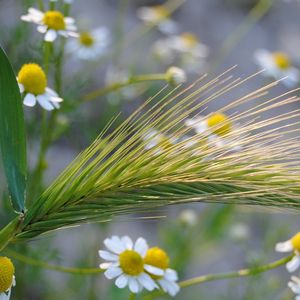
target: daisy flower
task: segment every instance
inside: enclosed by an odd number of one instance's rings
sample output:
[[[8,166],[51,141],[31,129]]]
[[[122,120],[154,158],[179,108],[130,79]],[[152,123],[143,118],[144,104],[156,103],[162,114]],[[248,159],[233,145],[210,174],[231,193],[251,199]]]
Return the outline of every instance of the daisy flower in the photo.
[[[103,250],[99,250],[99,256],[108,262],[100,263],[100,268],[106,270],[104,274],[108,279],[112,279],[116,278],[115,283],[117,287],[122,288],[129,286],[130,291],[133,293],[138,293],[144,288],[149,291],[151,291],[158,287],[154,280],[151,276],[163,276],[164,272],[163,270],[154,266],[147,264],[144,259],[148,250],[147,242],[142,238],[138,238],[134,244],[128,236],[119,237],[117,236],[113,236],[104,240],[104,244],[109,251]]]
[[[6,257],[0,257],[0,300],[9,300],[10,298],[11,292],[11,288],[15,285],[14,266],[10,259]]]
[[[196,133],[201,134],[209,135],[212,134],[216,135],[223,136],[229,133],[232,129],[232,124],[229,118],[224,114],[220,112],[217,112],[212,114],[208,117],[201,116],[193,118],[190,118],[185,121],[185,125],[194,129]]]
[[[137,10],[137,14],[138,18],[144,22],[145,24],[152,25],[157,25],[159,30],[163,33],[166,34],[175,34],[178,30],[178,26],[176,22],[170,18],[170,12],[166,6],[160,5],[155,5],[157,6],[145,7],[141,7]]]
[[[289,272],[293,272],[297,270],[300,266],[300,232],[299,232],[290,239],[286,241],[282,242],[276,244],[275,249],[278,252],[294,252],[295,256],[286,264],[286,267]]]
[[[203,69],[204,65],[204,60],[208,55],[209,51],[207,46],[200,42],[198,38],[195,34],[188,32],[179,35],[175,35],[156,41],[153,46],[152,51],[154,55],[158,60],[162,61],[166,64],[170,64],[175,62],[186,70],[191,72],[196,71]]]
[[[264,49],[258,49],[254,54],[254,58],[259,67],[266,70],[266,75],[272,77],[276,79],[281,79],[287,77],[282,82],[288,87],[292,87],[298,84],[300,78],[300,74],[299,70],[292,66],[291,60],[285,53],[281,52],[270,52]]]
[[[157,281],[160,286],[164,291],[165,292],[172,296],[174,296],[179,292],[180,288],[178,284],[176,282],[178,279],[177,272],[174,270],[169,268],[169,262],[170,260],[166,252],[158,247],[149,248],[144,259],[145,263],[160,269],[163,270],[163,275],[159,276],[153,275],[150,276]]]
[[[63,101],[54,90],[50,89],[47,85],[47,77],[45,73],[41,67],[37,64],[33,63],[23,65],[18,74],[17,79],[21,93],[25,94],[23,104],[27,106],[34,107],[37,101],[44,109],[49,110],[49,111],[60,107],[59,103]]]
[[[166,80],[170,83],[168,84],[175,85],[175,86],[178,85],[185,83],[187,81],[187,77],[185,71],[180,68],[172,66],[166,72]]]
[[[74,53],[79,59],[86,60],[94,60],[102,56],[106,53],[111,40],[109,30],[105,27],[101,27],[96,29],[89,32],[81,32],[78,39],[74,39],[69,41],[67,45],[67,51],[70,53]]]
[[[295,276],[292,276],[290,281],[288,282],[288,286],[292,291],[295,295],[296,294],[295,300],[300,300],[300,278]]]
[[[77,29],[75,25],[75,20],[70,17],[66,17],[59,11],[51,10],[44,12],[34,8],[28,8],[28,14],[21,16],[21,20],[28,22],[38,24],[37,29],[40,33],[44,34],[44,40],[47,42],[52,42],[60,35],[64,37],[78,37]]]

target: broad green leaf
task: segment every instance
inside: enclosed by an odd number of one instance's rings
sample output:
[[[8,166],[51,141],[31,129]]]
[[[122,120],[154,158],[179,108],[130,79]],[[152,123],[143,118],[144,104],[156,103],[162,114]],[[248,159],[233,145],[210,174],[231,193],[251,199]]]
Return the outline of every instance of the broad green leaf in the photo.
[[[0,46],[0,145],[3,164],[9,191],[11,197],[13,208],[18,212],[24,211],[25,203],[26,171],[27,167],[26,160],[26,150],[25,129],[23,111],[21,98],[16,78],[11,65],[6,55]]]

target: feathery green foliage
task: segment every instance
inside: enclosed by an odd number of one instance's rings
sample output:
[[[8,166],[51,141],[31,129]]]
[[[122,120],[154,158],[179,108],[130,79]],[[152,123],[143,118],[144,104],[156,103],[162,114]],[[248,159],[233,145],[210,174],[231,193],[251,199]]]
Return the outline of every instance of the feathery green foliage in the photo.
[[[236,127],[224,136],[226,142],[221,148],[198,134],[184,140],[190,129],[184,126],[184,119],[205,111],[208,103],[226,95],[234,88],[238,88],[253,76],[243,79],[235,79],[226,72],[209,82],[204,75],[193,85],[181,91],[177,89],[167,93],[165,89],[148,101],[112,133],[107,133],[109,127],[84,151],[67,168],[34,203],[26,213],[20,232],[16,236],[16,240],[28,239],[49,231],[79,223],[109,220],[113,216],[151,209],[165,205],[197,201],[274,206],[286,208],[300,208],[300,200],[299,141],[293,136],[299,132],[299,110],[265,118],[260,117],[265,113],[280,110],[299,99],[290,92],[274,98],[268,95],[268,91],[278,84],[278,81],[255,90],[225,106],[219,110],[229,115]],[[150,149],[146,147],[153,138],[147,138],[147,134],[152,127],[170,137],[170,140],[166,138]],[[240,111],[240,106],[253,101],[260,103],[245,111]],[[241,151],[234,151],[236,146],[241,147]],[[175,144],[169,141],[178,140]]]

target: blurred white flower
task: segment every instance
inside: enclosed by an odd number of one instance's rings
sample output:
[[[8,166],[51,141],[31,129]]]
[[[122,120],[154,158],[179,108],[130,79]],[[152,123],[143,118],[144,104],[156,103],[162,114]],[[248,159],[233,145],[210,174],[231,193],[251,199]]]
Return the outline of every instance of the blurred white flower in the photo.
[[[25,95],[23,102],[24,105],[32,107],[36,105],[36,101],[45,109],[49,111],[60,107],[59,103],[63,101],[63,99],[59,97],[57,93],[48,87],[47,86],[47,77],[43,69],[37,64],[31,63],[29,64],[24,64],[20,70],[17,77],[18,85],[19,83],[20,93],[24,93]]]
[[[80,59],[85,60],[95,60],[107,53],[108,47],[111,41],[110,32],[106,27],[101,27],[96,29],[89,32],[81,32],[78,39],[73,39],[68,41],[66,48],[68,52],[73,54]]]
[[[296,294],[295,300],[300,300],[300,278],[295,276],[292,276],[290,281],[288,282],[288,286],[292,291],[295,295]]]
[[[180,288],[178,284],[176,283],[178,279],[177,272],[169,267],[169,262],[170,260],[166,252],[158,247],[155,247],[148,249],[145,257],[144,260],[146,264],[153,266],[160,269],[161,270],[163,270],[163,275],[159,276],[152,276],[159,284],[162,289],[167,293],[172,296],[174,296],[179,292]]]
[[[128,285],[131,292],[136,293],[141,292],[143,288],[151,291],[158,287],[151,275],[160,276],[164,276],[164,271],[161,269],[147,264],[144,260],[148,250],[147,242],[142,238],[138,238],[134,244],[128,236],[119,237],[117,236],[113,236],[104,240],[104,244],[109,251],[103,250],[99,250],[99,256],[108,262],[100,263],[100,268],[106,270],[104,274],[108,279],[112,279],[117,278],[115,282],[116,286],[120,288],[124,288]]]
[[[70,17],[66,17],[59,11],[51,10],[44,12],[34,8],[28,8],[28,14],[21,16],[21,20],[28,22],[37,24],[37,31],[44,34],[44,40],[48,42],[52,42],[56,40],[59,34],[60,35],[66,38],[71,37],[78,37],[78,33],[76,32],[77,28],[75,25],[75,20]]]
[[[166,6],[160,5],[156,5],[158,6],[144,7],[140,7],[137,11],[137,15],[140,20],[141,20],[145,23],[151,25],[157,25],[158,29],[163,33],[168,34],[175,34],[178,30],[178,25],[175,21],[170,18],[170,12]]]
[[[15,271],[14,266],[10,259],[6,257],[0,257],[0,300],[9,300],[11,295],[11,288],[15,286],[16,284],[15,276],[14,275]]]
[[[185,72],[183,69],[173,66],[169,68],[168,69],[166,72],[166,78],[169,83],[169,84],[174,85],[179,85],[184,83],[187,81],[187,77]]]
[[[166,64],[175,63],[187,71],[192,72],[196,72],[200,73],[203,69],[205,63],[204,59],[208,56],[209,52],[208,47],[200,42],[196,35],[192,33],[187,32],[180,35],[176,35],[170,36],[166,38],[160,39],[154,43],[152,50],[153,53],[156,58]]]
[[[278,252],[294,252],[295,256],[286,264],[286,267],[289,272],[293,272],[297,270],[300,266],[300,232],[299,232],[290,239],[286,241],[282,242],[276,244],[275,249]]]
[[[247,240],[250,236],[250,232],[249,227],[245,224],[241,223],[238,223],[234,224],[230,227],[229,232],[230,237],[235,240]]]
[[[181,223],[190,227],[192,227],[196,225],[198,221],[198,216],[196,212],[194,210],[190,209],[183,209],[179,214],[178,218]]]
[[[265,69],[265,74],[276,79],[281,79],[286,78],[282,82],[288,87],[293,87],[299,83],[300,73],[298,69],[293,66],[289,57],[285,53],[281,52],[270,52],[264,49],[260,49],[255,51],[254,58],[256,62],[260,68]]]

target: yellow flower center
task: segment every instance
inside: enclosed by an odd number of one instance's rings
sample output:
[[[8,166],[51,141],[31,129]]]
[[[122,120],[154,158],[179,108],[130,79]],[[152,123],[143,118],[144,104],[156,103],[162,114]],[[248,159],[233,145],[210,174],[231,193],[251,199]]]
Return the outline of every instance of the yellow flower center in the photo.
[[[80,35],[79,39],[81,44],[87,47],[91,47],[94,43],[94,39],[91,35],[90,33],[86,32],[82,32]]]
[[[143,272],[144,264],[143,259],[140,254],[135,251],[131,250],[125,250],[124,252],[120,254],[119,258],[120,266],[124,273],[125,273],[129,275],[134,276],[138,275]]]
[[[48,28],[56,30],[64,30],[66,27],[64,16],[61,12],[57,11],[46,11],[43,18],[43,23],[48,26]]]
[[[169,16],[169,12],[167,8],[165,6],[161,5],[157,5],[152,7],[153,11],[158,19],[164,19],[168,17]]]
[[[278,68],[284,70],[290,67],[291,66],[291,62],[289,58],[285,53],[281,52],[276,52],[274,53],[273,54],[273,58]]]
[[[209,128],[211,128],[213,133],[220,135],[224,135],[230,132],[232,127],[231,123],[229,119],[225,114],[221,113],[213,113],[207,120],[207,124]]]
[[[299,232],[291,238],[291,242],[294,249],[300,251],[300,232]]]
[[[168,268],[169,266],[169,258],[165,251],[164,251],[158,247],[152,247],[154,248],[149,248],[144,259],[145,264],[151,265],[159,268],[164,270]],[[159,276],[150,274],[151,277],[155,279],[157,279],[162,278]]]
[[[183,41],[187,46],[191,48],[196,46],[199,42],[199,41],[198,37],[195,34],[187,32],[182,34],[180,35],[182,36],[180,36]]]
[[[35,95],[43,94],[47,85],[47,78],[44,72],[40,66],[34,63],[29,63],[31,64],[24,64],[18,74],[18,82],[23,85],[26,92],[31,93]]]
[[[15,272],[14,267],[14,266],[9,258],[5,257],[0,257],[0,293],[6,292],[12,285],[14,272]]]

